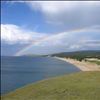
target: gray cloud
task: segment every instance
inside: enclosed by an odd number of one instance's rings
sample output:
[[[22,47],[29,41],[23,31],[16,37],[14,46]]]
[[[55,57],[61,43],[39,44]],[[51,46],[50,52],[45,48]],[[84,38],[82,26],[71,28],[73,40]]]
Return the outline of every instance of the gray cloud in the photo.
[[[13,4],[17,2],[22,3],[27,3],[27,4],[32,10],[36,11],[40,11],[45,19],[45,22],[49,24],[51,24],[57,26],[64,26],[65,28],[70,30],[71,28],[72,30],[75,29],[92,28],[96,28],[100,29],[100,1],[10,1],[9,3]]]
[[[85,44],[100,44],[100,40],[88,40],[83,42],[87,43]]]
[[[32,10],[36,11],[40,11],[45,19],[45,22],[49,24],[57,26],[56,29],[56,30],[60,30],[60,25],[63,29],[63,26],[67,31],[67,29],[71,30],[78,29],[86,29],[90,28],[95,29],[100,29],[100,2],[98,1],[81,1],[83,2],[75,1],[45,1],[47,2],[41,1],[35,1],[29,2],[31,1],[27,1],[25,2],[30,6]],[[40,43],[41,44],[36,45],[35,48],[31,48],[30,52],[34,52],[33,51],[38,54],[39,53],[53,53],[70,51],[85,50],[100,50],[100,31],[97,32],[93,31],[95,32],[90,31],[92,32],[82,32],[84,33],[79,32],[74,34],[68,34],[49,39]],[[50,34],[43,33],[39,33],[35,32],[27,30],[21,27],[16,25],[6,24],[2,24],[1,27],[1,43],[3,40],[5,44],[13,45],[17,44],[18,45],[32,44],[30,43],[38,41],[46,37],[50,36]],[[34,31],[38,28],[38,24],[34,29]],[[15,49],[18,47],[14,48],[13,49],[20,50],[20,46],[18,49]],[[29,51],[25,52],[28,53]],[[11,3],[14,4],[14,3],[15,2]],[[61,33],[63,30],[62,28],[62,30]],[[22,47],[21,49],[23,49]]]
[[[98,1],[54,1],[56,2],[50,1],[36,1],[34,2],[27,2],[27,3],[33,10],[37,11],[41,11],[43,15],[44,16],[47,23],[55,25],[60,25],[67,26],[65,27],[71,29],[75,28],[80,29],[78,28],[83,28],[92,27],[92,29],[94,25],[97,26],[95,25],[100,25],[100,2]]]

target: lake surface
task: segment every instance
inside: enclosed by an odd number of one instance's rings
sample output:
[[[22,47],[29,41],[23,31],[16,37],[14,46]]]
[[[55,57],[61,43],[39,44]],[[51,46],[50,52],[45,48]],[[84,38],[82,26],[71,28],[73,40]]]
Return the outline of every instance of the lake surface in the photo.
[[[50,78],[63,75],[79,72],[82,71],[73,65],[64,61],[51,57],[1,57],[1,95],[8,93],[14,90],[29,84],[39,81],[43,79]]]

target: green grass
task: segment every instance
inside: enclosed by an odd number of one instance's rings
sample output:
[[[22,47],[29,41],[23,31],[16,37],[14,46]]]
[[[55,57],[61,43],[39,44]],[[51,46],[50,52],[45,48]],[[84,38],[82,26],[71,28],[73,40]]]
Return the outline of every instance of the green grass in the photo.
[[[21,88],[9,93],[2,96],[1,95],[1,100],[100,100],[100,71],[91,71],[89,72],[81,72],[68,75],[61,76],[47,79],[31,84]]]
[[[94,60],[87,60],[88,62],[98,64],[96,65],[100,65],[100,61]]]

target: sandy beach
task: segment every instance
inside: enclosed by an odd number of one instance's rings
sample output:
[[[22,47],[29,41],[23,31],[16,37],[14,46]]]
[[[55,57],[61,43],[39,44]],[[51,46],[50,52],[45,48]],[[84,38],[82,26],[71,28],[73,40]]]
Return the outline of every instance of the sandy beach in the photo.
[[[83,71],[100,71],[100,65],[93,64],[88,62],[83,61],[81,62],[78,61],[73,59],[69,59],[65,58],[55,57],[56,58],[70,63],[74,65]]]

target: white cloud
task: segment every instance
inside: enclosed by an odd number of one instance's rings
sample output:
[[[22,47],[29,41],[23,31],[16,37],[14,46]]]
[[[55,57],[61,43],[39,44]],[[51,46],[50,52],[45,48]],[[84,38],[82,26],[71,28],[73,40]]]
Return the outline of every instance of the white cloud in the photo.
[[[22,44],[31,44],[32,42],[36,43],[34,42],[42,41],[42,39],[47,39],[45,38],[51,36],[50,34],[42,33],[40,33],[34,32],[38,26],[35,27],[34,31],[30,31],[25,29],[22,27],[16,25],[10,24],[1,24],[1,39],[2,43],[5,43],[10,45],[11,44],[17,44],[15,43]],[[62,41],[63,36],[61,37],[57,36],[59,37],[52,38],[47,40],[46,42],[44,41],[37,45],[42,46],[66,46],[68,43],[66,41]]]
[[[42,39],[47,39],[45,38],[51,36],[50,34],[42,33],[40,33],[34,32],[38,26],[35,27],[34,31],[30,31],[25,29],[22,27],[16,26],[18,25],[8,24],[1,24],[1,39],[2,43],[11,44],[17,44],[15,43],[24,44],[31,44],[32,42],[36,43],[34,42],[42,41]],[[58,37],[52,38],[47,40],[46,42],[44,41],[38,45],[42,46],[66,46],[68,43],[66,41],[62,41],[63,37],[63,36],[60,37],[59,35]]]
[[[59,46],[57,47],[67,46],[69,44],[67,42],[63,42],[61,39],[57,38],[53,39],[49,39],[51,40],[47,41],[40,44],[42,47],[46,46],[44,47],[52,46],[50,47],[56,46],[54,47]]]
[[[85,42],[84,40],[85,46],[92,47],[100,47],[100,40],[86,40]]]
[[[85,44],[86,46],[93,47],[100,47],[100,44]]]
[[[16,25],[10,24],[1,24],[1,41],[6,43],[7,44],[13,44],[17,43],[24,44],[32,42],[35,42],[39,40],[40,39],[44,38],[44,37],[47,35],[43,33],[41,34],[27,30],[24,29]]]
[[[52,45],[55,46],[67,46],[69,44],[66,42],[61,41],[63,40],[57,40],[57,39],[56,37],[55,41],[53,41]]]
[[[53,34],[53,36],[56,36],[52,38],[49,38],[45,41],[41,42],[37,45],[35,46],[40,47],[51,47],[53,51],[54,48],[58,48],[58,51],[62,49],[69,50],[79,50],[83,48],[90,49],[88,48],[92,49],[92,47],[98,49],[100,48],[100,38],[99,40],[100,34],[97,32],[81,32],[83,33],[78,32],[78,33],[67,34],[63,35],[58,35],[58,36]],[[41,41],[45,39],[50,36],[52,35],[44,33],[39,33],[27,30],[22,27],[16,25],[10,24],[1,24],[1,42],[3,43],[10,44],[14,44],[19,43],[19,45],[22,44],[32,44],[30,43]],[[98,36],[98,40],[97,38]]]
[[[96,43],[96,44],[100,43],[100,40],[87,40],[82,42],[87,43]]]
[[[67,49],[78,49],[82,47],[83,46],[77,45],[72,45]]]

